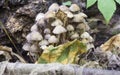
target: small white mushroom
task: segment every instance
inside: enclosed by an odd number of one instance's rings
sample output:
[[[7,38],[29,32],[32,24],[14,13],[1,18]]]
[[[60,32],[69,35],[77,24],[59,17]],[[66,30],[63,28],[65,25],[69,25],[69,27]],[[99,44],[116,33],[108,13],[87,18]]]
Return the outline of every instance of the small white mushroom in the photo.
[[[38,48],[36,44],[32,44],[34,45],[31,45],[30,50],[30,52],[38,52]]]
[[[89,38],[90,36],[91,35],[87,32],[85,32],[81,34],[81,38]]]
[[[74,33],[70,38],[73,40],[74,39],[78,39],[79,38],[79,34],[78,33]]]
[[[80,14],[75,14],[73,18],[73,22],[83,22],[84,21],[84,17],[79,13]]]
[[[87,18],[87,15],[84,13],[80,12],[79,15],[80,15],[84,18]]]
[[[55,12],[51,11],[49,11],[45,14],[45,18],[44,18],[46,22],[51,24],[55,19]]]
[[[28,55],[35,57],[33,58],[37,60],[38,56],[37,56],[36,52],[30,52],[26,55]]]
[[[90,35],[89,33],[85,32],[82,34],[81,33],[82,42],[87,44],[88,43],[92,43],[94,40]]]
[[[81,30],[82,29],[85,31],[89,31],[90,29],[90,28],[87,24],[81,23],[79,24],[78,24],[76,28]]]
[[[29,42],[32,41],[39,41],[43,39],[42,35],[38,32],[36,31],[32,31],[34,32],[29,33],[26,38]]]
[[[89,42],[93,42],[94,40],[91,36],[88,38]]]
[[[45,27],[45,23],[44,19],[39,19],[36,24],[41,27]]]
[[[53,31],[54,34],[59,34],[67,32],[67,31],[63,26],[59,25],[60,26],[56,26]]]
[[[55,16],[55,12],[51,11],[47,11],[49,12],[46,12],[45,17],[45,19],[54,18]]]
[[[48,47],[45,45],[44,45],[40,47],[43,51],[44,50]]]
[[[35,21],[39,21],[39,19],[43,19],[45,15],[42,13],[38,13],[40,14],[37,14]]]
[[[80,7],[76,4],[72,4],[69,9],[69,10],[73,12],[77,12],[80,11]]]
[[[43,39],[42,35],[38,32],[36,31],[32,32],[31,33],[31,40],[35,40],[39,41]]]
[[[31,28],[31,31],[38,31],[38,27],[35,23]]]
[[[67,6],[63,5],[61,5],[60,8],[60,10],[64,11],[62,12],[69,11],[69,8]]]
[[[53,3],[49,8],[48,11],[52,11],[57,12],[59,9],[59,5],[57,3]]]
[[[54,43],[58,43],[59,39],[58,41],[58,37],[57,39],[56,36],[52,35],[48,40],[48,42],[54,44]]]
[[[45,34],[47,34],[51,33],[51,30],[49,28],[45,28],[44,31]]]
[[[64,12],[66,13],[68,18],[73,18],[75,16],[69,11]]]
[[[87,50],[91,50],[89,49],[94,48],[94,45],[89,43],[85,45],[87,45]]]
[[[60,19],[56,19],[55,21],[51,23],[51,26],[54,26],[63,25],[63,23]]]
[[[74,29],[73,25],[67,25],[67,31],[74,31]]]
[[[30,44],[29,43],[25,43],[22,48],[23,50],[28,51],[30,50]]]
[[[50,34],[49,34],[47,34],[44,36],[47,41],[51,36]]]
[[[4,55],[5,52],[4,51],[0,51],[0,55]]]
[[[31,40],[31,33],[30,33],[26,36],[27,42],[29,42],[30,44]]]
[[[50,43],[46,40],[43,40],[40,42],[39,43],[40,46],[47,45]]]
[[[65,41],[66,35],[65,31],[66,33],[67,31],[63,26],[59,25],[60,26],[56,26],[53,31],[54,34],[57,34],[57,38],[63,41],[60,42],[64,43]],[[62,35],[61,37],[59,36]]]

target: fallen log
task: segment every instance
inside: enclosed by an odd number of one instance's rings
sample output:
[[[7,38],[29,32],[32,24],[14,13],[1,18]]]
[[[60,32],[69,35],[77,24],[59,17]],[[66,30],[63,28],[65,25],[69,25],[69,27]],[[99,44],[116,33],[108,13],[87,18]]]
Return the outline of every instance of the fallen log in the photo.
[[[65,65],[63,65],[59,63],[43,64],[31,64],[15,63],[11,63],[1,62],[0,65],[0,71],[1,69],[2,71],[0,74],[3,75],[120,75],[120,71],[108,70],[97,69],[87,68],[81,68],[80,66],[71,64]],[[3,70],[4,68],[5,69],[4,72],[3,71]],[[5,66],[6,64],[6,68]],[[2,68],[3,68],[2,70],[1,67]],[[2,73],[4,74],[1,74]]]

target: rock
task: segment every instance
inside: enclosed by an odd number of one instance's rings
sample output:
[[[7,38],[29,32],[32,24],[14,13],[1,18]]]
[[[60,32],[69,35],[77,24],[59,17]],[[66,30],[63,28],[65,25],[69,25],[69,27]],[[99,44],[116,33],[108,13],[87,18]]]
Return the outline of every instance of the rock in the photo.
[[[5,0],[1,0],[0,3],[0,7],[4,5]]]
[[[47,3],[44,3],[38,0],[34,0],[36,1],[32,1],[32,2],[28,4],[23,7],[20,8],[15,12],[19,15],[26,15],[33,18],[40,12],[45,12],[46,11],[48,7],[47,8]]]
[[[120,33],[120,16],[118,15],[114,15],[111,21],[111,27],[109,31],[110,34],[113,35]]]
[[[27,3],[29,1],[27,0],[9,0],[9,3],[13,5],[22,5]]]
[[[11,16],[7,22],[6,26],[7,28],[11,33],[16,33],[14,32],[21,31],[23,28],[23,26],[30,25],[31,21],[29,18],[25,17],[17,17]]]

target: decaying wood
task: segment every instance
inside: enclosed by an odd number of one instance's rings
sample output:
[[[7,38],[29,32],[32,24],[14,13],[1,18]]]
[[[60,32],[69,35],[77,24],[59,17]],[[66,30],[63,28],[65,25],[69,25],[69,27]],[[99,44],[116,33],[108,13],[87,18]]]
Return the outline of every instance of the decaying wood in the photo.
[[[31,64],[15,63],[7,63],[7,64],[6,68],[3,75],[120,75],[120,71],[107,70],[97,69],[84,68],[84,69],[77,65],[69,65],[71,64],[67,65],[63,65],[58,63],[44,64]],[[2,62],[1,64],[0,62],[0,67],[2,67],[2,65],[6,64],[6,63]]]

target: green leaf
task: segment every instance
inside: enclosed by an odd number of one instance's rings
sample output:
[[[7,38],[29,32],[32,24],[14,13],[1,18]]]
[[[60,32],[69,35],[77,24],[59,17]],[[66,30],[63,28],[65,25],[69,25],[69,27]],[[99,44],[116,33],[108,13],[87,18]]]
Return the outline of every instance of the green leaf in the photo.
[[[63,5],[70,6],[71,6],[72,2],[70,1],[66,1],[68,2],[64,2]]]
[[[107,23],[108,24],[114,13],[116,9],[116,5],[114,0],[98,0],[98,8],[104,17]]]
[[[75,61],[77,56],[86,52],[87,52],[86,48],[86,44],[85,46],[81,41],[77,40],[73,40],[75,41],[68,42],[64,44],[60,45],[56,47],[50,46],[44,50],[42,54],[38,60],[38,63],[47,63],[58,62],[63,64],[74,63],[78,63]]]
[[[67,59],[70,51],[69,47],[67,48],[65,48],[63,52],[61,54],[57,59],[57,62],[61,62],[66,59]]]
[[[96,4],[94,3],[98,0],[87,0],[87,8],[88,8],[94,4]]]
[[[42,58],[39,58],[39,60],[42,60],[38,62],[40,63],[45,63],[43,64],[49,63],[47,61]]]
[[[120,4],[120,0],[116,0],[116,2]]]

